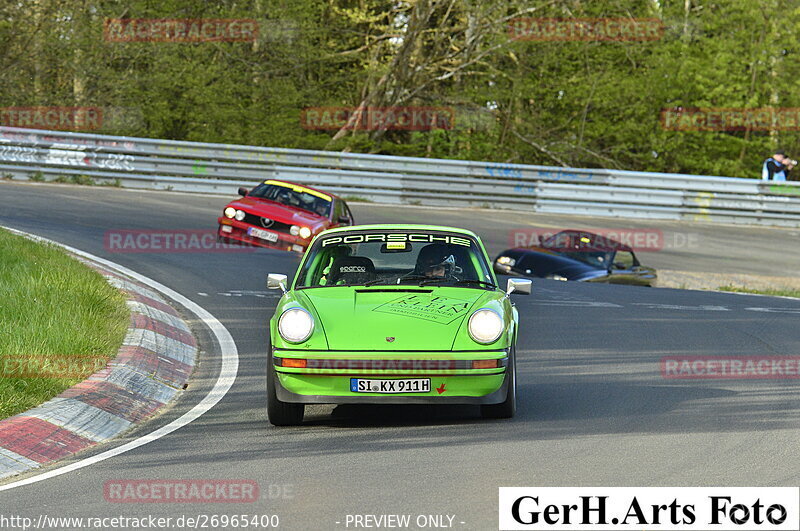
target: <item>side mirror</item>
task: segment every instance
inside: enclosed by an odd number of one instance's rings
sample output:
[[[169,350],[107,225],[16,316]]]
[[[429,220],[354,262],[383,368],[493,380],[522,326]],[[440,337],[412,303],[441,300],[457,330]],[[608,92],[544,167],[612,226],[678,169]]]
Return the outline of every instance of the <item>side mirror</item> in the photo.
[[[513,293],[528,295],[531,294],[532,288],[532,281],[528,279],[512,278],[508,279],[506,294],[509,295]]]
[[[238,194],[241,196],[245,197],[248,195],[249,191],[247,188],[243,187],[239,187],[238,190]]]
[[[267,289],[281,289],[285,294],[287,290],[286,286],[288,278],[287,275],[282,274],[270,273],[267,279]]]
[[[351,222],[351,218],[347,216],[340,216],[338,219],[338,223],[347,224]]]

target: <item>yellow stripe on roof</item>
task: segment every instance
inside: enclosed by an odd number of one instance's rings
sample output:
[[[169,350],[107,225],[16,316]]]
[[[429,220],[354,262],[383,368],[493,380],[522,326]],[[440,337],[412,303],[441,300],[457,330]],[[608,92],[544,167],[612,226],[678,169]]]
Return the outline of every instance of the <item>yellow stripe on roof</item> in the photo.
[[[294,191],[300,193],[307,193],[314,196],[318,197],[330,202],[333,199],[328,195],[323,193],[303,186],[286,183],[281,181],[271,180],[266,180],[264,184],[281,186],[292,189]]]

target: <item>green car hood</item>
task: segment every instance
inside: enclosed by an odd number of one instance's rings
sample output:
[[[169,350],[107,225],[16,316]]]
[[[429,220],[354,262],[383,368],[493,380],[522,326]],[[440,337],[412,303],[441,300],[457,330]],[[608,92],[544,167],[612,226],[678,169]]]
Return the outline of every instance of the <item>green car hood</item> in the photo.
[[[484,300],[488,297],[495,298],[495,293],[486,290],[454,287],[395,288],[377,287],[364,288],[343,286],[294,291],[299,303],[308,302],[324,332],[330,350],[373,350],[377,351],[434,350],[451,350],[462,323],[471,314],[476,303]]]

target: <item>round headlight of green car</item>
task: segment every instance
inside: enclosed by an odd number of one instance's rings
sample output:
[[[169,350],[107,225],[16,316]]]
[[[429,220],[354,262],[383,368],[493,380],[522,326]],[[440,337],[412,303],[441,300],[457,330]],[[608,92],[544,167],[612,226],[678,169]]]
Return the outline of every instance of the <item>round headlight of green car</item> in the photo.
[[[500,315],[495,311],[487,308],[482,308],[473,313],[468,322],[468,331],[471,338],[475,341],[482,344],[489,344],[494,342],[502,335],[504,328],[504,322]]]
[[[314,325],[313,319],[309,312],[301,308],[291,308],[283,312],[279,319],[278,326],[278,330],[282,338],[286,341],[292,343],[300,343],[308,339],[313,331]]]

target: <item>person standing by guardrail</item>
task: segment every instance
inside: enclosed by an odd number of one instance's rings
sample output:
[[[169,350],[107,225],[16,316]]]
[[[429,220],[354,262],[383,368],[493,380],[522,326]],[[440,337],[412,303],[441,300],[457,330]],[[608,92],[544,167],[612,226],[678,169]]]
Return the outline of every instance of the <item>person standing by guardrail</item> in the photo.
[[[785,152],[781,150],[777,150],[772,157],[767,158],[764,163],[762,169],[762,180],[785,181],[789,179],[789,173],[799,162],[786,156]]]

